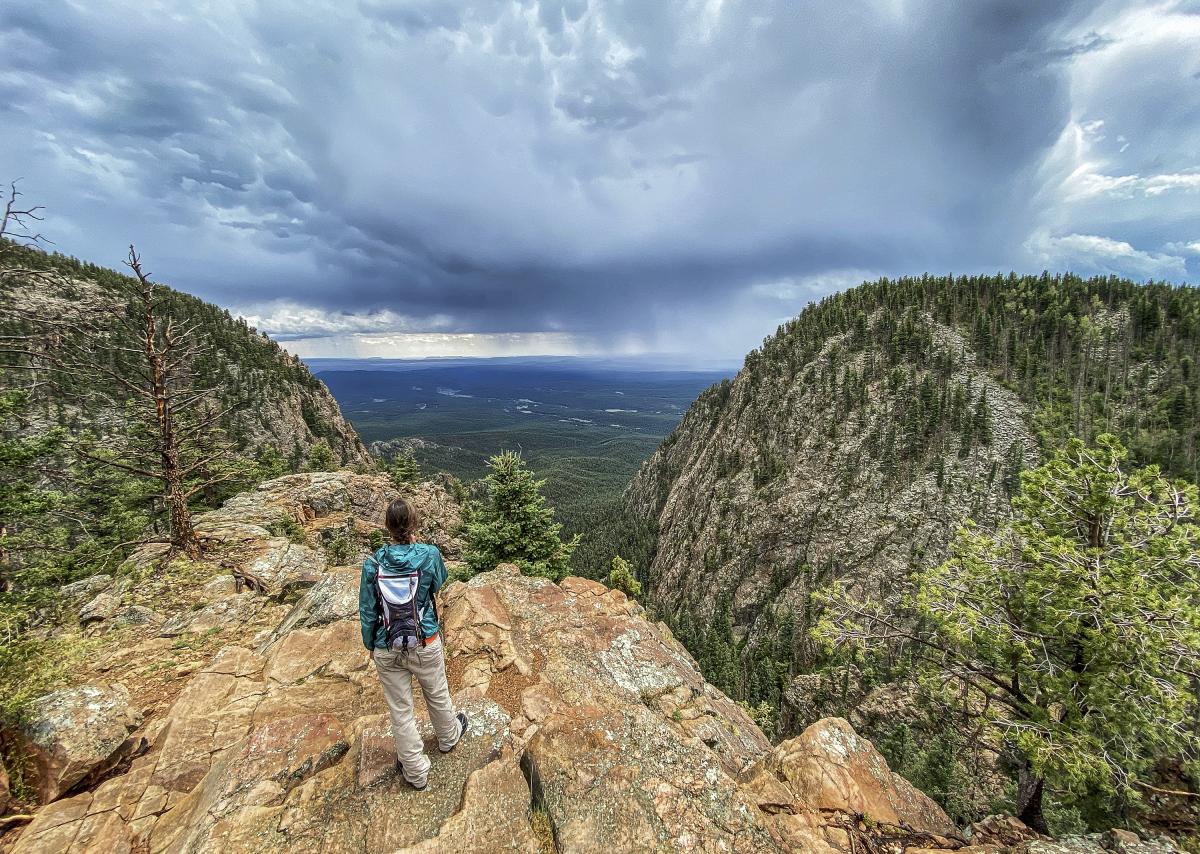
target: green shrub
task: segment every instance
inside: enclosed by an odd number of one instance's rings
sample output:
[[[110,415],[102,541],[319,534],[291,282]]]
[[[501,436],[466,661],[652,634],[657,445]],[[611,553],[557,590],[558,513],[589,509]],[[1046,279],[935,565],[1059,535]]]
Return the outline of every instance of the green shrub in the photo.
[[[611,565],[611,570],[606,581],[607,586],[613,589],[620,590],[630,597],[636,599],[642,595],[642,587],[634,575],[628,563],[619,556],[614,556]]]
[[[334,566],[342,566],[351,563],[359,552],[359,547],[354,517],[348,515],[342,525],[328,533],[328,539],[324,542],[323,547],[327,562]]]
[[[307,534],[302,524],[294,517],[289,514],[282,513],[266,527],[271,536],[285,537],[293,544],[302,545],[307,544],[308,540]]]

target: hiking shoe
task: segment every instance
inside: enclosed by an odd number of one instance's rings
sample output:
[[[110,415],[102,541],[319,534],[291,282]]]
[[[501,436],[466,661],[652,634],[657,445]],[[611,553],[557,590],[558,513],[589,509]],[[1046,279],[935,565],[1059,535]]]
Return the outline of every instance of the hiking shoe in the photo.
[[[418,786],[405,779],[403,773],[403,766],[400,760],[396,758],[395,763],[395,767],[397,772],[406,783],[417,791],[424,791],[427,787],[427,783]]]
[[[439,751],[444,754],[452,752],[467,734],[469,723],[465,713],[459,712],[457,716],[461,729],[460,736],[453,746],[447,749],[442,749],[439,745]]]

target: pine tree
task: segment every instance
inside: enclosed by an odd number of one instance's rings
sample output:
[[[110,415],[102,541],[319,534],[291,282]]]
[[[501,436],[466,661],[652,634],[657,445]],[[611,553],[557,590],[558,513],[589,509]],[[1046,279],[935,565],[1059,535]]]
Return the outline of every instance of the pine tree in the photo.
[[[410,486],[420,480],[421,474],[420,467],[411,449],[405,449],[398,452],[393,459],[388,469],[388,473],[395,487],[401,489]]]
[[[304,463],[303,470],[309,472],[331,471],[335,464],[335,457],[326,439],[319,439],[310,449]]]
[[[555,521],[553,508],[549,507],[541,491],[545,481],[537,480],[518,453],[509,451],[493,456],[489,461],[490,472],[483,481],[484,498],[468,505],[465,529],[467,542],[466,563],[473,572],[487,571],[502,563],[515,563],[524,574],[560,580],[567,574],[571,555],[579,542],[578,534],[565,543],[560,538],[561,525]]]
[[[63,432],[59,429],[30,436],[20,436],[16,429],[28,405],[28,395],[20,391],[0,392],[0,593],[6,593],[11,589],[17,568],[29,561],[21,556],[28,550],[39,551],[46,547],[37,531],[44,529],[48,514],[59,504],[61,496],[42,485],[43,478],[36,475],[35,469],[41,466],[51,468],[51,456],[60,450]]]
[[[837,589],[819,596],[828,608],[817,633],[830,641],[883,652],[891,642],[904,638],[916,652],[913,669],[932,684],[945,686],[947,674],[955,679],[955,702],[966,708],[960,692],[973,692],[1009,751],[1018,758],[1017,814],[1031,827],[1044,833],[1043,788],[1079,794],[1090,789],[1113,792],[1135,802],[1160,758],[1195,754],[1200,742],[1190,722],[1199,700],[1193,675],[1200,666],[1200,526],[1195,523],[1199,495],[1194,484],[1162,478],[1156,465],[1128,473],[1121,467],[1128,453],[1112,435],[1100,435],[1092,448],[1075,439],[1039,468],[1021,474],[1022,491],[1013,501],[1013,518],[988,532],[968,524],[954,543],[950,561],[917,574],[900,614]]]
[[[611,570],[606,581],[607,586],[614,589],[620,590],[630,597],[636,599],[642,595],[642,586],[635,577],[628,563],[619,556],[614,556],[611,563]]]

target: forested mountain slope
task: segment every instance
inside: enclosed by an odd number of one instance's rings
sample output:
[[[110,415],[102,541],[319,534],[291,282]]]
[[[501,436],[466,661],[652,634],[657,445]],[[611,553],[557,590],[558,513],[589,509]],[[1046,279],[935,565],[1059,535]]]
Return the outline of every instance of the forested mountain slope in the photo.
[[[229,312],[184,293],[162,287],[161,315],[174,319],[180,328],[194,328],[196,341],[207,350],[189,368],[197,385],[219,387],[218,403],[224,414],[220,426],[240,453],[251,459],[265,454],[282,457],[281,466],[295,471],[317,443],[324,441],[332,452],[333,460],[344,463],[365,462],[370,458],[354,430],[344,419],[330,392],[297,358]],[[26,320],[31,315],[67,315],[92,303],[116,300],[132,280],[108,268],[6,242],[0,260],[8,269],[50,270],[54,276],[6,277],[0,296],[0,335],[10,336],[37,332]],[[83,396],[71,384],[104,384],[99,371],[72,378],[61,373],[52,384],[38,384],[30,414],[38,427],[61,425],[73,431],[88,429],[103,433],[121,426],[120,413],[100,412],[73,404]],[[94,354],[97,362],[126,377],[139,368],[139,341],[129,340],[125,328],[113,324],[111,340]],[[10,371],[9,386],[34,385],[20,381],[19,373]],[[6,355],[5,365],[21,365],[21,356]]]
[[[812,305],[749,355],[736,379],[706,390],[635,479],[627,496],[634,518],[660,532],[646,573],[651,595],[723,690],[778,708],[790,678],[816,669],[822,660],[806,632],[815,619],[809,593],[835,579],[852,579],[862,596],[888,598],[908,570],[940,561],[955,530],[967,518],[989,524],[1006,511],[1019,471],[1073,434],[1088,439],[1105,430],[1121,436],[1137,463],[1159,463],[1168,474],[1199,480],[1196,404],[1200,389],[1200,293],[1191,288],[1045,273],[1041,276],[926,277],[870,282]],[[784,703],[784,729],[804,725],[806,711]]]

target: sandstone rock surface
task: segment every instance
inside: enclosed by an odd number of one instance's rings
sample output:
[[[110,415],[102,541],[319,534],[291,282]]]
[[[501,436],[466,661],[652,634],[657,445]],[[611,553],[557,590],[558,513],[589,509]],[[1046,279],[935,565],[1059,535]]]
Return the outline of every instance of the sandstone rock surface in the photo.
[[[141,723],[141,714],[131,707],[128,691],[120,684],[108,685],[85,685],[53,692],[31,703],[29,722],[17,732],[18,749],[29,761],[40,800],[46,802],[53,800],[92,773],[114,760],[131,732]]]
[[[294,605],[262,605],[258,614],[274,614],[274,627],[225,646],[203,664],[177,670],[182,684],[135,735],[147,748],[91,788],[41,808],[11,851],[242,852],[294,851],[537,852],[711,851],[716,852],[853,852],[863,850],[862,813],[900,834],[904,845],[960,848],[952,824],[934,803],[891,772],[880,755],[843,720],[824,719],[796,738],[773,747],[741,707],[706,682],[691,657],[664,624],[648,622],[639,604],[596,582],[570,577],[558,585],[505,566],[444,589],[440,602],[451,690],[472,721],[468,736],[452,754],[440,755],[423,723],[432,765],[429,789],[416,793],[395,774],[387,707],[361,641],[357,617],[358,567],[328,568],[323,561],[311,565],[313,583],[294,587]],[[366,524],[394,493],[381,478],[345,473],[281,478],[197,520],[216,556],[236,577],[254,561],[304,546],[267,530],[282,511],[311,526],[347,513]],[[244,603],[266,603],[285,588],[274,583],[231,595],[224,584],[165,626],[196,639],[206,626],[242,619]],[[171,638],[151,638],[138,646],[151,656],[170,648]],[[104,740],[108,756],[124,742],[131,720]],[[112,678],[143,661],[114,659]],[[211,575],[200,575],[195,590],[206,590]]]
[[[879,755],[843,721],[824,721],[800,738],[773,748],[742,708],[708,684],[667,627],[645,620],[640,605],[594,582],[571,577],[560,584],[524,577],[508,565],[446,589],[441,603],[452,688],[471,720],[469,737],[447,757],[429,749],[434,765],[428,790],[415,793],[395,775],[390,730],[377,680],[362,648],[357,621],[357,569],[334,570],[309,589],[257,649],[228,646],[191,679],[165,715],[145,728],[150,747],[125,773],[41,810],[14,850],[146,850],[150,852],[376,851],[542,851],[547,827],[559,852],[851,850],[838,816],[870,809],[934,838],[953,829],[938,808],[889,771]],[[535,809],[546,818],[541,833],[530,818]]]
[[[123,772],[41,809],[11,849],[16,854],[53,851],[180,852],[366,851],[455,852],[801,852],[827,854],[882,850],[992,852],[998,843],[1019,854],[1100,854],[1102,839],[1048,841],[1014,832],[1012,821],[997,819],[974,828],[970,848],[939,806],[889,770],[881,755],[843,719],[822,719],[799,736],[772,747],[744,710],[706,682],[690,657],[665,626],[646,621],[640,605],[597,583],[571,577],[555,585],[505,566],[445,589],[441,603],[452,691],[472,722],[468,737],[448,756],[437,753],[427,722],[421,726],[433,764],[428,790],[416,793],[395,774],[389,724],[378,683],[358,636],[356,568],[332,570],[306,592],[257,647],[227,646],[190,679],[166,712],[140,731],[150,747]],[[1123,854],[1161,854],[1171,849],[1123,839]]]

